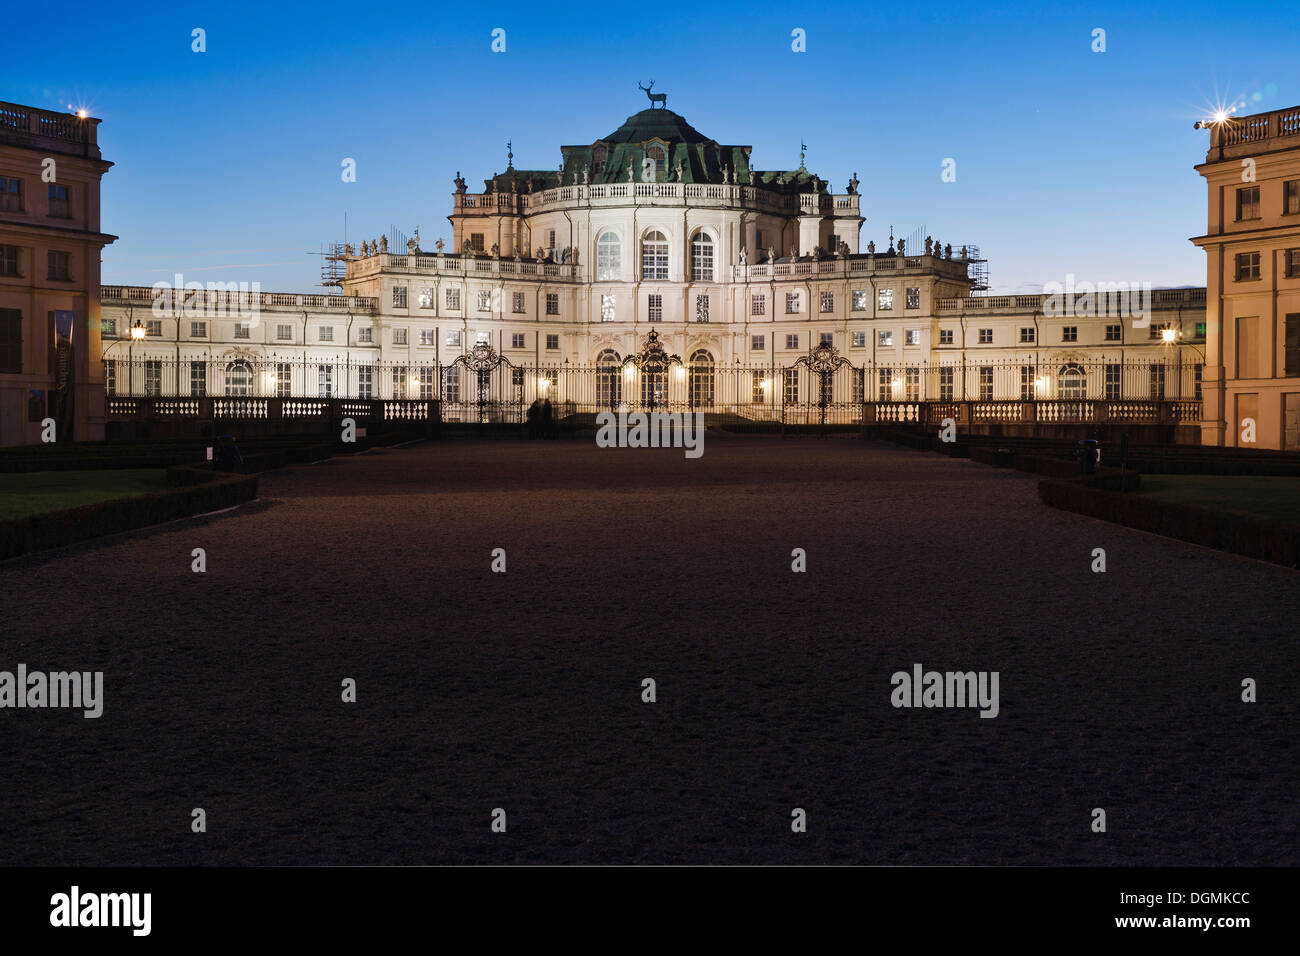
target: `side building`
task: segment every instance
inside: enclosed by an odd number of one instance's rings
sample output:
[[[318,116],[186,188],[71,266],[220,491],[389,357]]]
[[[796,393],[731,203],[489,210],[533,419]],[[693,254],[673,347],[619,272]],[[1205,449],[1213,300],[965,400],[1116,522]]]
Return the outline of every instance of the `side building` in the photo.
[[[105,403],[98,294],[101,249],[116,238],[100,232],[100,180],[113,163],[103,160],[97,142],[98,119],[0,102],[0,445],[31,444],[50,434],[41,422],[54,419],[56,441],[103,439]]]
[[[1211,143],[1204,162],[1195,168],[1206,180],[1208,195],[1208,233],[1191,240],[1207,253],[1207,365],[1202,433],[1203,444],[1300,450],[1300,106],[1255,115],[1226,117],[1207,124]]]

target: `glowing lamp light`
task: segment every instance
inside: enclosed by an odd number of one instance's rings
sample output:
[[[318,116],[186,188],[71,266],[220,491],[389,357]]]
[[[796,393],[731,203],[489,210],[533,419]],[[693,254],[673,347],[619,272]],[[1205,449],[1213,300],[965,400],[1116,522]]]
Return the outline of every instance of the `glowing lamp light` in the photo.
[[[771,380],[765,377],[760,383],[760,387],[765,390],[769,389],[771,386]]]
[[[1161,333],[1163,341],[1166,343],[1171,343],[1177,340],[1177,331],[1172,328],[1164,328]]]
[[[130,335],[133,340],[143,340],[146,336],[146,328],[138,319],[131,327]]]
[[[624,372],[625,377],[629,379],[633,378],[634,374],[634,370],[633,366],[629,365],[625,367]]]
[[[686,374],[686,370],[683,366],[678,366],[676,370],[676,376],[679,380],[685,378]]]

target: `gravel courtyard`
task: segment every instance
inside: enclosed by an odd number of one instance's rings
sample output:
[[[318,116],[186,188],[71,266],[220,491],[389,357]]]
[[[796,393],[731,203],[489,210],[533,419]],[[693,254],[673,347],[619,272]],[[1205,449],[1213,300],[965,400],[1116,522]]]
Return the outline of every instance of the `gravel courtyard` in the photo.
[[[703,458],[688,461],[680,449],[597,449],[591,442],[448,441],[369,453],[263,475],[260,500],[237,510],[1,563],[0,669],[104,671],[104,715],[96,720],[68,710],[0,710],[0,864],[723,863],[1300,864],[1300,773],[1298,755],[1300,576],[1293,572],[1053,510],[1038,501],[1034,478],[941,456],[848,439],[739,438],[708,433]],[[925,669],[1000,672],[1000,715],[983,720],[975,709],[894,709],[890,675],[920,662]],[[1241,702],[1244,677],[1258,681],[1259,702]],[[807,811],[807,833],[791,833],[792,808]],[[191,549],[206,549],[207,573],[191,572]],[[507,573],[491,573],[492,549],[506,550]],[[806,549],[807,573],[791,572],[792,549]],[[206,810],[207,833],[190,832],[194,807]],[[341,701],[342,679],[357,680],[357,703]],[[656,680],[657,702],[642,703],[642,678]],[[1095,807],[1106,809],[1107,833],[1090,831]],[[1107,573],[1089,570],[1096,547],[1107,551]],[[507,811],[505,834],[489,827],[496,807]]]

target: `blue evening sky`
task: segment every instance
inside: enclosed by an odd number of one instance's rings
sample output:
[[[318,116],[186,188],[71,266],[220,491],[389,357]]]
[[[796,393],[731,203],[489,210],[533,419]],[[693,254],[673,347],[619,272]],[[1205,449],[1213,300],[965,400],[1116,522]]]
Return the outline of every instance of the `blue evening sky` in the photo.
[[[104,283],[150,284],[182,271],[188,281],[259,281],[264,291],[317,291],[321,244],[346,237],[353,242],[419,226],[425,249],[449,233],[451,180],[459,169],[474,189],[505,164],[509,139],[519,168],[556,168],[560,144],[591,143],[649,104],[636,86],[653,78],[671,108],[720,143],[751,145],[758,169],[797,167],[800,140],[808,142],[808,166],[841,191],[855,170],[862,181],[863,245],[923,227],[946,242],[980,244],[996,291],[1032,291],[1071,272],[1080,280],[1204,284],[1204,256],[1186,240],[1205,229],[1205,189],[1193,165],[1204,158],[1208,135],[1192,126],[1217,101],[1245,101],[1242,113],[1300,105],[1296,14],[1288,3],[1253,3],[1241,8],[1190,0],[1180,3],[828,3],[824,4],[338,3],[73,4],[60,6],[58,42],[6,47],[0,62],[0,99],[47,108],[86,107],[99,118],[103,156],[116,164],[103,182],[103,229],[121,238],[104,252]],[[344,157],[357,160],[357,183],[340,181]],[[207,52],[190,51],[194,27],[206,29]],[[791,52],[793,29],[806,30],[807,53]],[[491,52],[491,31],[506,30],[506,53]],[[956,182],[940,182],[943,159],[956,160]],[[1092,53],[1092,30],[1106,30],[1106,52]]]

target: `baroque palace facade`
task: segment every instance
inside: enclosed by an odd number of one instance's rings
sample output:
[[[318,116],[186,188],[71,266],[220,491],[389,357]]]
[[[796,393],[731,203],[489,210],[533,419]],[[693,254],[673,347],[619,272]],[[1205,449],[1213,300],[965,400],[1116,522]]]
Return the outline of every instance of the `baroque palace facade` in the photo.
[[[1155,421],[1172,402],[1178,422],[1196,422],[1205,332],[1204,289],[1165,289],[1148,292],[1146,322],[1130,317],[1141,297],[1067,290],[1063,295],[972,296],[975,280],[968,250],[927,237],[915,250],[893,239],[861,249],[862,217],[856,175],[841,194],[806,168],[758,171],[751,163],[751,147],[717,144],[666,108],[650,108],[590,145],[564,146],[555,170],[505,169],[472,193],[458,174],[452,202],[452,244],[390,250],[387,238],[348,248],[340,295],[107,287],[102,290],[105,375],[110,396],[273,398],[443,399],[448,418],[516,414],[520,405],[544,396],[579,410],[645,405],[703,409],[768,420],[860,420],[865,403],[880,420],[917,420],[923,403],[970,401],[982,405],[987,420],[1023,421],[1031,402],[1059,421]]]

